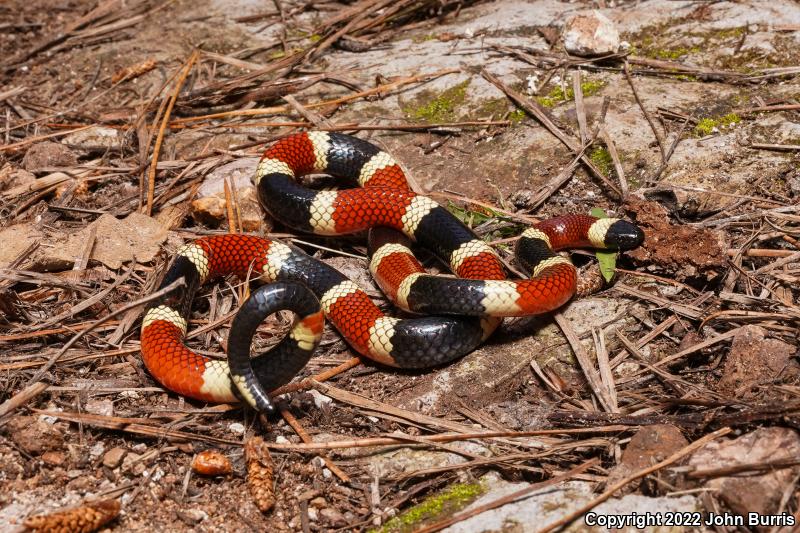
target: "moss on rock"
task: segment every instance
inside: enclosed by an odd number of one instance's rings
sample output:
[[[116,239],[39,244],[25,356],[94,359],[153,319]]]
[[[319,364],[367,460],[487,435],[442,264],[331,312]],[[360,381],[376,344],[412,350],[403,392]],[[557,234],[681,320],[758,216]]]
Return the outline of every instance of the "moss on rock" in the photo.
[[[446,514],[452,514],[465,507],[486,491],[480,483],[474,483],[468,484],[460,483],[455,484],[415,505],[387,522],[381,528],[371,530],[370,533],[406,533],[418,529],[421,524],[440,518]]]

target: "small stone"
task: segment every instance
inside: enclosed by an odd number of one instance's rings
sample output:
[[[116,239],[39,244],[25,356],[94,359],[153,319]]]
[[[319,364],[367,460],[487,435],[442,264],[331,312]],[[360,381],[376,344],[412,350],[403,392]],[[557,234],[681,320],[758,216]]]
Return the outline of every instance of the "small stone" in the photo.
[[[321,509],[319,513],[323,520],[327,522],[332,526],[336,527],[340,527],[346,525],[348,523],[343,514],[337,510],[332,508],[325,508]]]
[[[223,222],[227,221],[227,203],[225,189],[226,180],[236,188],[236,193],[238,212],[244,231],[251,232],[260,230],[266,223],[258,201],[257,192],[250,180],[255,171],[258,160],[254,158],[240,158],[232,162],[221,166],[209,174],[200,187],[191,203],[192,217],[199,222],[213,226],[217,226]]]
[[[134,464],[140,459],[141,455],[132,452],[128,452],[124,457],[122,464],[122,468],[126,470],[131,469]]]
[[[677,348],[676,347],[676,352],[680,352],[688,349],[704,340],[701,335],[693,331],[689,331],[682,337],[680,342]]]
[[[307,509],[309,520],[313,521],[317,521],[318,519],[318,510],[312,507],[310,507]]]
[[[533,192],[529,189],[519,189],[510,195],[509,199],[514,206],[518,209],[524,209],[530,207],[533,199]]]
[[[103,457],[103,465],[109,468],[113,469],[119,466],[127,453],[128,453],[126,449],[119,447],[114,447],[106,452]]]
[[[664,459],[689,443],[678,428],[672,425],[664,424],[657,424],[650,426],[646,426],[638,430],[633,436],[623,453],[619,464],[614,467],[609,474],[607,484],[612,485],[633,473],[649,466]],[[627,484],[626,489],[635,490],[641,481]]]
[[[604,15],[598,11],[593,11],[589,13],[575,15],[565,23],[562,36],[565,49],[571,54],[581,56],[596,56],[616,53],[621,45],[618,31],[614,24]]]
[[[278,435],[275,440],[276,443],[279,444],[286,444],[290,442],[290,441],[283,436],[282,435]]]
[[[320,496],[321,497],[316,497],[314,498],[309,502],[311,506],[315,507],[319,509],[325,508],[327,506],[327,502],[325,498]]]
[[[315,406],[320,409],[332,402],[332,398],[328,397],[317,391],[312,389],[308,392],[312,397],[314,401]]]
[[[47,451],[55,451],[63,449],[64,443],[64,438],[58,426],[52,425],[38,418],[27,416],[18,416],[13,418],[7,423],[6,432],[10,437],[22,450],[31,455],[39,455]]]
[[[55,416],[46,415],[42,414],[43,415],[39,415],[38,419],[48,424],[52,425],[58,422],[59,418]],[[55,407],[51,404],[48,405],[48,410],[59,412],[64,411],[61,408]]]
[[[763,31],[761,32],[748,33],[740,48],[740,52],[754,52],[764,54],[768,54],[777,53],[773,41],[775,35],[773,31]]]
[[[228,425],[228,430],[232,433],[239,435],[241,435],[245,433],[245,426],[240,423],[236,422]]]
[[[22,164],[25,169],[32,172],[40,171],[47,168],[62,167],[70,167],[77,164],[77,156],[67,147],[58,143],[48,141],[35,144],[28,150],[23,158]]]
[[[88,400],[85,406],[85,410],[89,413],[110,417],[114,415],[114,404],[112,400],[107,398],[105,399],[92,399]]]
[[[5,164],[0,170],[0,191],[24,185],[31,184],[36,180],[35,175],[23,169],[14,167],[10,164]]]
[[[62,465],[65,460],[65,454],[60,451],[49,451],[42,454],[41,459],[46,463],[50,465],[57,466]]]
[[[328,468],[324,468],[322,472],[324,478],[328,479],[332,477],[332,473]]]
[[[300,501],[306,500],[307,501],[317,497],[320,493],[320,490],[316,489],[311,489],[303,492],[298,495],[297,498]]]
[[[103,454],[105,450],[105,445],[101,442],[96,442],[89,450],[89,457],[91,460],[95,460]]]
[[[122,138],[117,129],[100,126],[92,126],[92,127],[69,134],[63,138],[63,144],[72,145],[82,148],[111,148],[120,147],[122,143]]]
[[[764,394],[769,394],[769,391],[762,391],[760,385],[771,383],[780,377],[791,379],[800,374],[800,366],[793,359],[796,352],[795,347],[778,339],[767,338],[768,331],[758,325],[745,325],[734,338],[723,369],[723,374],[718,384],[721,393],[734,397],[749,398],[756,394],[762,400]]]
[[[192,526],[197,524],[203,521],[208,518],[208,514],[206,512],[199,509],[183,509],[176,511],[176,513],[179,519],[188,525]]]

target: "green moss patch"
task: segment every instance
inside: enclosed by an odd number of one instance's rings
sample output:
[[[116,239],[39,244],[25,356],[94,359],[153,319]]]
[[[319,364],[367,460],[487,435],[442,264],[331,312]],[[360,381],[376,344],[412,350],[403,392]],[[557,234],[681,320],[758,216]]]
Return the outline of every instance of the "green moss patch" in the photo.
[[[597,146],[589,153],[589,157],[592,162],[606,177],[615,176],[616,173],[614,167],[613,160],[607,148],[603,146]]]
[[[428,92],[424,93],[415,99],[414,103],[403,107],[404,113],[411,119],[423,122],[431,123],[446,122],[453,121],[456,117],[456,110],[465,102],[466,96],[466,90],[471,80],[466,80],[457,85],[447,89],[436,95],[432,95]]]
[[[516,124],[522,121],[526,117],[526,113],[522,110],[518,109],[509,113],[508,118],[511,122]]]
[[[567,84],[566,91],[559,85],[553,87],[547,95],[540,96],[536,97],[536,101],[544,107],[550,108],[567,101],[572,101],[574,98],[574,90],[571,84]],[[595,95],[605,86],[605,82],[598,80],[587,80],[580,84],[584,97]]]
[[[684,62],[689,55],[694,64],[715,69],[727,70],[743,74],[752,74],[766,68],[796,65],[800,57],[800,51],[792,37],[779,34],[770,39],[775,51],[765,53],[762,49],[739,50],[735,53],[721,52],[726,48],[738,48],[747,31],[745,26],[722,29],[710,29],[699,31],[675,31],[673,27],[689,22],[684,18],[678,18],[666,23],[656,24],[641,28],[638,32],[625,35],[625,39],[632,44],[632,55],[662,60]]]
[[[455,484],[435,495],[428,498],[388,521],[384,526],[379,529],[370,530],[370,533],[406,533],[416,530],[423,524],[452,514],[465,507],[483,493],[485,489],[478,483],[470,484]]]
[[[694,136],[701,137],[707,136],[715,132],[731,126],[740,122],[742,117],[735,113],[729,113],[719,117],[707,117],[700,120],[698,122],[694,129]]]

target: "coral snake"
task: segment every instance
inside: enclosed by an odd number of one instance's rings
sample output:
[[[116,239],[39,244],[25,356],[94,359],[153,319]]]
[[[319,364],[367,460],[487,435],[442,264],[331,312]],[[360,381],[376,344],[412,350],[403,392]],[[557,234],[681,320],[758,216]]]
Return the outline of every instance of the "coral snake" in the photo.
[[[308,132],[281,139],[263,154],[253,179],[263,206],[275,219],[296,230],[323,235],[340,235],[374,228],[370,233],[370,269],[383,292],[403,310],[432,316],[397,318],[386,316],[360,287],[329,265],[311,257],[292,245],[248,235],[234,234],[205,237],[182,246],[164,278],[161,288],[183,277],[186,285],[155,302],[145,313],[141,331],[141,349],[147,370],[167,388],[189,397],[212,402],[231,402],[242,398],[261,411],[273,409],[267,393],[288,381],[306,364],[323,331],[323,312],[354,350],[382,364],[404,368],[421,368],[444,364],[473,350],[496,329],[502,317],[546,313],[566,303],[576,291],[577,273],[570,261],[555,252],[566,247],[630,249],[639,245],[644,237],[641,229],[624,220],[577,215],[567,215],[545,220],[522,232],[515,252],[519,264],[532,275],[529,279],[509,280],[497,253],[452,214],[430,198],[411,192],[402,169],[388,153],[365,141],[340,133]],[[230,274],[263,282],[238,312],[229,334],[228,363],[194,353],[183,345],[193,294],[206,280]],[[250,359],[250,341],[261,319],[279,309],[293,310],[298,316],[289,334],[269,353]],[[325,173],[354,182],[360,187],[335,191],[317,191],[302,186],[297,179],[311,173]],[[427,274],[409,248],[412,241],[431,251],[448,264],[457,277]]]

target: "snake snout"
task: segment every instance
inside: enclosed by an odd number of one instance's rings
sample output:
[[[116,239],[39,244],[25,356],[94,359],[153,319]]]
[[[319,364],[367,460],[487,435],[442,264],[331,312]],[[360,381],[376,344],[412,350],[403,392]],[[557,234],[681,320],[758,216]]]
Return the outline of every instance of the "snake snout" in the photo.
[[[609,227],[604,240],[606,245],[611,248],[616,248],[622,250],[628,250],[636,248],[641,245],[645,237],[644,232],[637,226],[625,220],[618,220]]]

